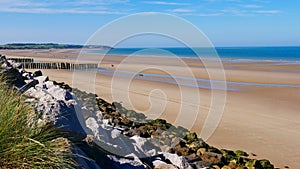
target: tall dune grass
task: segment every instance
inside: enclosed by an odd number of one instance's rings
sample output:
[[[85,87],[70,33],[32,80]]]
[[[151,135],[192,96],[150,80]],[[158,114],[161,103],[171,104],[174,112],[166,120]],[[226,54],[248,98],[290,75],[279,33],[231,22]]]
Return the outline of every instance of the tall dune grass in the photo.
[[[51,129],[45,124],[37,124],[37,116],[31,106],[24,102],[24,98],[15,90],[10,88],[3,83],[3,77],[0,77],[0,168],[76,168],[75,162],[72,159],[71,147],[69,141],[59,136],[55,131]]]

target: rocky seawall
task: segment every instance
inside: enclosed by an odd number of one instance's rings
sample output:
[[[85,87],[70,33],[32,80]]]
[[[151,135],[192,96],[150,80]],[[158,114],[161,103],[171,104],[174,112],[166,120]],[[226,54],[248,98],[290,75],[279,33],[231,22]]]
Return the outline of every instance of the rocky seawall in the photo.
[[[63,132],[65,137],[72,142],[73,152],[75,155],[74,159],[78,164],[78,168],[99,168],[103,169],[140,168],[159,168],[163,169],[167,168],[194,169],[206,168],[219,169],[245,169],[243,168],[252,169],[254,168],[271,169],[275,167],[267,160],[261,160],[250,158],[247,153],[239,150],[235,151],[219,149],[209,145],[195,134],[182,127],[176,127],[162,119],[149,119],[143,114],[125,108],[118,102],[109,103],[94,94],[71,88],[68,84],[52,81],[40,71],[31,73],[24,70],[21,63],[17,63],[6,58],[0,55],[0,72],[7,78],[7,82],[17,89],[24,93],[28,97],[26,101],[31,103],[34,107],[39,116],[39,123],[49,123],[56,128],[58,132]]]

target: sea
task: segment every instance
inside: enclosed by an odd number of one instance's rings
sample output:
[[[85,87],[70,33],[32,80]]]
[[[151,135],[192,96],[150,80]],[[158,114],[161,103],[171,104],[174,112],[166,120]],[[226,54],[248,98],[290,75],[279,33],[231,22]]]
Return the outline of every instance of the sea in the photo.
[[[158,57],[174,57],[191,58],[198,57],[194,51],[198,51],[202,55],[199,57],[211,57],[211,55],[216,55],[220,57],[223,62],[274,62],[275,65],[290,64],[295,64],[300,65],[300,47],[217,47],[215,48],[193,48],[195,49],[187,48],[151,48],[115,48],[108,50],[88,50],[87,53],[100,54],[106,54],[110,56],[110,57],[123,55],[124,56],[133,55],[143,57],[147,56]],[[132,72],[124,70],[115,70],[103,68],[99,68],[98,73],[108,76],[116,76],[127,77],[129,78],[135,75],[134,78],[136,79],[159,82],[206,89],[213,89],[211,83],[213,82],[217,84],[224,82],[216,80],[199,78],[191,78],[183,76],[169,77],[169,75],[143,73],[143,75],[139,77],[139,72]],[[226,81],[227,89],[232,91],[239,90],[237,86],[250,86],[273,87],[300,88],[300,85],[280,84],[262,83],[232,82]],[[288,70],[294,73],[300,73],[300,70]],[[196,81],[197,83],[196,85],[191,82]],[[214,89],[218,90],[222,90],[224,89],[214,88]]]
[[[133,54],[139,56],[166,56],[189,57],[199,57],[195,54],[194,50],[200,51],[200,57],[210,57],[211,55],[215,55],[215,53],[212,54],[212,51],[216,51],[216,53],[219,57],[225,61],[230,61],[234,62],[243,61],[285,61],[294,62],[292,61],[300,62],[300,46],[298,47],[217,47],[213,49],[211,48],[161,48],[158,49],[154,48],[115,48],[108,50],[89,50],[88,53],[115,55],[122,55],[127,56]]]

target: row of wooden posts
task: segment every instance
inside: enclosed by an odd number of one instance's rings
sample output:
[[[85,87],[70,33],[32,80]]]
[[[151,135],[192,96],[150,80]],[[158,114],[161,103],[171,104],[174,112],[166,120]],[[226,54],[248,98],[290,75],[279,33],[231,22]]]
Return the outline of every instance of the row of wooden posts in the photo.
[[[92,69],[96,69],[98,68],[98,64],[77,64],[64,62],[61,62],[57,63],[23,63],[23,68],[28,69],[64,69],[73,70],[77,69],[82,70]]]
[[[30,58],[9,58],[9,60],[12,60],[19,63],[22,63],[23,68],[26,69],[59,69],[78,70],[98,69],[98,64],[88,63],[77,63],[59,62],[40,62],[38,63],[34,62],[34,60]]]
[[[32,58],[9,58],[9,60],[12,60],[18,63],[30,62],[34,62],[34,59]]]

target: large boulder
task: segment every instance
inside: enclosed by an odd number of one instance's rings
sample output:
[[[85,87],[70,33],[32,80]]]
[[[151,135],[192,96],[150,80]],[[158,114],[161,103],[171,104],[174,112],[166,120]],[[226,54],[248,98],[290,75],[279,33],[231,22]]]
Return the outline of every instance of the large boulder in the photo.
[[[26,84],[23,78],[22,77],[21,73],[18,71],[17,67],[20,67],[16,63],[8,61],[5,56],[0,55],[0,73],[4,75],[8,83],[17,87],[17,88],[21,88]]]
[[[73,153],[77,155],[74,159],[76,162],[78,166],[78,168],[89,169],[89,168],[96,169],[101,169],[101,167],[93,160],[88,159],[88,155],[78,147],[75,145],[73,145],[73,149],[72,147]]]
[[[173,154],[165,152],[164,154],[163,152],[164,157],[168,160],[174,165],[181,169],[192,169],[192,168],[185,158],[186,157],[175,155],[177,154]]]
[[[111,155],[108,155],[108,156],[113,163],[114,167],[116,167],[118,169],[146,169],[147,167],[138,159],[133,159],[119,158],[115,156]]]
[[[148,157],[156,154],[157,152],[157,147],[154,146],[151,142],[146,139],[139,136],[137,136],[129,137],[122,134],[122,129],[113,127],[108,124],[107,120],[103,120],[103,123],[92,117],[89,117],[85,122],[90,133],[86,133],[92,136],[92,141],[102,148],[111,153],[116,154],[120,156],[127,157]]]
[[[49,81],[45,82],[40,80],[36,86],[29,89],[24,93],[36,99],[34,103],[35,108],[39,114],[39,116],[43,122],[49,123],[55,126],[60,130],[66,133],[66,135],[72,136],[69,139],[76,140],[83,140],[86,136],[85,131],[83,127],[85,126],[83,117],[80,111],[82,110],[81,105],[76,97],[71,93],[65,90],[60,88]],[[40,76],[41,78],[44,76]]]
[[[38,71],[33,72],[33,76],[36,77],[43,76],[43,72],[42,74],[41,70],[36,70]]]

